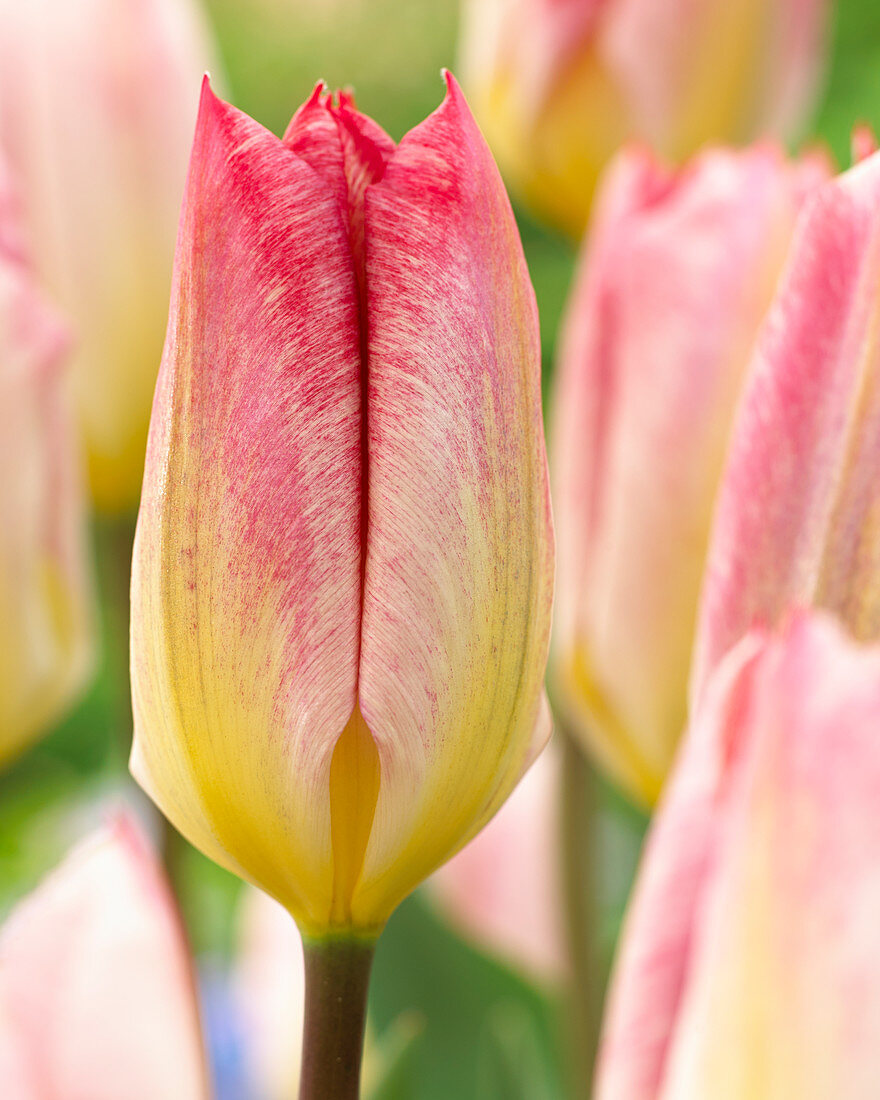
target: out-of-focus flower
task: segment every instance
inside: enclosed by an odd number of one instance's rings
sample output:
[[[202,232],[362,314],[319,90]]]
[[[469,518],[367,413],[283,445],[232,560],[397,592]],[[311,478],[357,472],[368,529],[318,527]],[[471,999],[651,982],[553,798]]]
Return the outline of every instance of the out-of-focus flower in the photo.
[[[559,776],[561,762],[556,747],[550,743],[498,814],[476,838],[436,873],[428,883],[438,903],[455,925],[476,943],[529,974],[551,984],[560,980],[564,972],[565,962],[561,874],[559,863]]]
[[[9,1100],[45,1100],[50,1097],[79,1100],[203,1100],[209,1097],[192,973],[182,932],[173,902],[153,856],[131,822],[122,817],[78,846],[54,874],[14,911],[0,933],[0,1094]]]
[[[281,900],[309,936],[337,927],[373,935],[416,884],[471,838],[499,808],[550,731],[542,684],[549,630],[553,552],[541,417],[536,309],[515,224],[497,170],[452,77],[444,104],[397,146],[344,96],[336,105],[317,88],[280,140],[204,89],[180,232],[170,327],[157,393],[135,551],[133,587],[134,774],[163,810],[200,849]]]
[[[9,181],[0,163],[0,468],[0,761],[10,757],[59,716],[85,682],[91,651],[90,593],[85,562],[84,531],[85,507],[70,422],[68,395],[62,364],[69,345],[68,333],[37,287],[19,233]]]
[[[681,161],[709,141],[746,142],[767,134],[787,136],[798,129],[812,100],[823,53],[828,0],[464,0],[461,53],[462,79],[480,123],[510,183],[541,216],[578,237],[586,224],[594,185],[606,162],[626,140],[640,139],[674,161]]]
[[[305,978],[302,942],[295,923],[285,908],[259,890],[247,890],[240,913],[239,953],[234,974],[234,997],[241,1025],[249,1080],[260,1100],[286,1100],[297,1095],[300,1073],[301,1045],[304,1017]]]
[[[656,799],[686,720],[687,683],[699,593],[715,495],[723,464],[731,423],[759,324],[772,298],[804,196],[827,177],[827,166],[819,158],[790,163],[769,146],[741,152],[708,151],[678,173],[667,172],[640,151],[625,152],[610,170],[567,316],[557,385],[552,462],[559,531],[559,583],[551,675],[562,714],[618,781],[642,802]]]
[[[880,355],[876,338],[880,309],[880,155],[873,155],[819,191],[803,215],[786,274],[764,328],[731,442],[730,455],[719,495],[706,572],[692,686],[696,697],[719,658],[756,622],[773,626],[792,604],[813,605],[834,613],[862,640],[880,637]]]
[[[879,804],[880,781],[880,649],[862,649],[844,637],[832,620],[798,615],[775,640],[749,634],[718,667],[706,691],[654,825],[624,933],[604,1033],[596,1093],[598,1100],[791,1100],[866,1100],[875,1095],[880,1072],[880,983],[875,931],[880,923]]]
[[[211,60],[203,27],[190,0],[0,0],[0,145],[20,182],[28,240],[40,278],[73,323],[76,341],[72,376],[95,502],[104,509],[117,510],[135,505],[140,487],[150,409],[166,322],[175,233],[195,115],[198,80]]]

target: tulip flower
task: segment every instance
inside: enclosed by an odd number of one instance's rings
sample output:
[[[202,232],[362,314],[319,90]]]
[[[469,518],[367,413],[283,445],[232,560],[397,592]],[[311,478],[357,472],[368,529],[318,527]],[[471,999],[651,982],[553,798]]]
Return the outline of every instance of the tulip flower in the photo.
[[[337,104],[317,88],[280,140],[204,88],[179,234],[169,332],[157,390],[135,549],[132,593],[133,773],[170,819],[197,847],[276,898],[293,914],[308,942],[372,942],[397,904],[428,874],[471,838],[500,807],[550,731],[542,684],[549,630],[553,552],[541,417],[536,308],[512,214],[494,163],[451,76],[444,104],[397,146],[344,95]]]
[[[9,1100],[122,1100],[205,1100],[209,1097],[192,972],[181,928],[171,897],[155,859],[135,825],[121,817],[74,848],[61,867],[15,909],[0,932],[0,1093]]]
[[[796,615],[777,639],[750,633],[716,669],[706,689],[651,834],[622,941],[604,1033],[596,1100],[741,1100],[744,1096],[769,1100],[859,1100],[873,1096],[880,1073],[880,986],[876,941],[880,910],[878,790],[880,786],[880,649],[857,647],[830,618]]]
[[[612,774],[637,799],[650,804],[658,794],[686,719],[687,681],[700,586],[716,488],[721,475],[731,423],[758,327],[773,295],[803,198],[827,177],[827,166],[817,157],[789,163],[773,148],[759,147],[743,152],[707,151],[680,172],[667,171],[638,150],[622,154],[607,178],[566,320],[557,382],[553,471],[559,519],[559,593],[551,671],[561,715]]]
[[[561,758],[557,747],[550,743],[500,811],[485,829],[428,881],[440,911],[468,938],[514,967],[548,985],[558,984],[565,970],[566,952],[564,939],[561,870],[559,863],[559,789]]]
[[[803,214],[792,255],[757,348],[751,378],[735,428],[714,522],[701,609],[692,689],[696,698],[719,659],[755,622],[775,625],[793,603],[816,606],[837,614],[858,639],[880,638],[880,364],[874,336],[880,305],[880,157],[874,154],[820,190]]]
[[[798,130],[812,101],[823,56],[828,0],[676,0],[466,0],[463,7],[461,65],[463,82],[473,102],[475,113],[513,188],[540,216],[579,238],[586,224],[595,183],[607,161],[622,144],[633,139],[643,141],[675,161],[683,160],[709,141],[747,142],[768,133],[788,136]]]
[[[38,287],[23,247],[10,183],[0,163],[0,467],[0,703],[0,761],[7,760],[61,715],[84,684],[91,660],[90,599],[84,542],[84,506],[71,427],[63,365],[69,343],[67,330]]]
[[[206,32],[191,0],[0,0],[0,145],[20,182],[26,229],[39,277],[70,319],[76,339],[72,370],[77,412],[87,451],[91,488],[97,505],[108,512],[130,508],[138,501],[151,403],[165,330],[176,226],[196,108],[195,85],[211,59]]]
[[[261,1100],[290,1100],[297,1095],[300,1073],[300,1052],[298,1041],[303,1029],[305,979],[302,942],[295,925],[284,908],[260,891],[251,889],[245,892],[240,914],[239,951],[234,974],[234,998],[241,1020],[248,1074]]]

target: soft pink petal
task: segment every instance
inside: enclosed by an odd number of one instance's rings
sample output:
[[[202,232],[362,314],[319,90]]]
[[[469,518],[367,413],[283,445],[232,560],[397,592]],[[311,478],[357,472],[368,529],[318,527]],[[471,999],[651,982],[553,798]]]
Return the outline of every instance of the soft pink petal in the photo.
[[[134,561],[132,628],[136,774],[182,831],[201,847],[298,909],[304,918],[327,905],[330,822],[326,794],[332,750],[355,706],[360,620],[361,538],[361,363],[357,288],[348,233],[336,200],[319,174],[262,127],[215,98],[206,84],[180,230],[169,335],[156,397]]]
[[[876,856],[880,839],[880,755],[876,736],[880,714],[880,649],[860,649],[828,618],[797,616],[777,639],[746,638],[721,664],[709,684],[653,830],[621,948],[604,1035],[597,1091],[598,1100],[739,1100],[743,1097],[866,1100],[874,1094],[880,1069],[880,979],[875,937],[880,915],[880,877]]]
[[[871,1100],[880,1078],[880,964],[875,933],[880,922],[880,812],[880,755],[876,736],[880,719],[880,650],[859,650],[829,621],[798,621],[762,659],[746,731],[750,745],[730,824],[725,854],[706,889],[691,961],[692,975],[671,1051],[663,1100],[710,1096],[723,1100],[759,1095],[770,1100],[825,1100],[829,1097]]]
[[[702,896],[719,854],[727,820],[726,792],[745,740],[740,728],[747,710],[760,639],[746,639],[720,671],[691,734],[682,747],[681,759],[666,789],[648,839],[636,888],[627,914],[606,1010],[597,1075],[597,1100],[655,1100],[663,1083],[668,1055],[690,975],[690,958]]]
[[[301,937],[291,915],[279,904],[260,891],[247,889],[240,911],[238,949],[234,975],[235,1000],[244,1027],[245,1055],[249,1069],[249,1078],[256,1086],[261,1100],[290,1100],[297,1095],[300,1071],[301,1043],[304,1014],[305,979]]]
[[[72,428],[64,360],[69,348],[69,334],[38,285],[25,248],[11,184],[0,161],[0,759],[7,759],[59,718],[83,686],[90,666],[91,644],[90,589],[87,576],[85,538],[85,504]]]
[[[209,1096],[192,973],[181,928],[169,891],[142,837],[127,820],[121,819],[77,847],[60,868],[15,910],[0,933],[0,1093],[10,1100],[204,1100]],[[3,1057],[7,1050],[15,1050],[15,1059]]]
[[[73,388],[95,496],[101,507],[118,510],[135,506],[140,488],[149,414],[165,330],[175,233],[197,105],[199,78],[215,59],[198,3],[185,0],[0,0],[0,146],[21,182],[23,214],[40,279],[71,320],[77,339],[72,365]]]
[[[559,854],[559,786],[561,763],[558,746],[551,742],[520,782],[510,798],[484,830],[428,881],[441,908],[461,931],[487,949],[544,981],[559,982],[564,972],[563,906]]]
[[[697,699],[710,672],[730,646],[755,622],[775,624],[792,604],[817,605],[837,613],[860,639],[880,636],[880,365],[875,336],[880,300],[880,156],[874,155],[820,190],[802,217],[786,273],[757,348],[750,382],[738,417],[716,513],[702,599],[692,690]]]
[[[365,202],[368,359],[368,522],[360,681],[360,707],[378,745],[383,781],[359,891],[364,907],[377,895],[401,897],[478,830],[508,796],[533,753],[532,738],[541,715],[542,679],[549,630],[553,550],[541,415],[537,314],[515,223],[498,172],[454,80],[448,76],[448,96],[436,112],[404,138],[380,182],[367,190]]]
[[[771,300],[804,195],[826,177],[827,167],[817,159],[791,163],[770,146],[740,152],[709,150],[679,172],[668,171],[638,149],[624,152],[610,171],[600,197],[596,220],[567,313],[557,379],[552,458],[559,527],[559,596],[554,643],[553,676],[563,713],[620,781],[642,801],[656,798],[686,718],[686,687],[701,578],[716,489],[721,474],[729,431],[759,325]]]

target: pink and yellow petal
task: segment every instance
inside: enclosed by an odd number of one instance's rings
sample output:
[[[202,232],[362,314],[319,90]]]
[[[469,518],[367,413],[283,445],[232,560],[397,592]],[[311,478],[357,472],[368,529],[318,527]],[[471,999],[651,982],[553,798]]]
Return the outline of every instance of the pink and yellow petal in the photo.
[[[333,748],[355,710],[360,621],[361,535],[361,364],[357,290],[348,234],[336,200],[319,174],[263,128],[216,98],[205,86],[179,238],[170,327],[156,398],[136,547],[133,583],[133,673],[136,731],[132,770],[171,819],[198,846],[280,899],[306,928],[324,925],[332,902],[331,822],[327,797]]]
[[[877,819],[880,767],[876,733],[880,714],[880,651],[859,649],[829,620],[797,620],[763,658],[744,725],[749,751],[735,795],[726,851],[706,889],[690,964],[691,978],[670,1057],[662,1100],[707,1096],[727,1100],[753,1095],[779,1100],[795,1096],[809,1100],[840,1096],[868,1100],[880,1075],[880,988],[875,941],[880,912],[880,878],[875,857],[880,836]]]
[[[712,149],[678,172],[667,171],[638,149],[623,153],[607,177],[592,238],[569,306],[559,368],[552,458],[559,513],[560,602],[554,647],[553,678],[562,712],[624,786],[644,802],[656,800],[686,718],[687,681],[701,581],[715,496],[736,406],[758,328],[772,298],[804,195],[826,178],[827,167],[817,160],[789,163],[772,147],[757,147],[738,153]]]
[[[752,376],[736,424],[714,522],[701,608],[691,692],[696,699],[722,654],[755,622],[776,624],[791,604],[816,605],[837,613],[860,639],[880,636],[880,461],[876,444],[880,424],[880,364],[876,343],[880,281],[880,156],[875,155],[823,188],[804,213],[787,269],[755,354]]]
[[[360,679],[360,708],[378,746],[382,779],[373,827],[354,903],[354,914],[387,913],[413,886],[475,834],[507,797],[534,752],[533,738],[550,734],[541,688],[548,637],[553,568],[553,546],[540,408],[540,374],[536,308],[514,221],[497,170],[452,77],[446,98],[436,113],[404,138],[381,180],[366,193],[369,503]]]
[[[40,290],[24,249],[10,182],[0,168],[0,469],[0,760],[6,761],[61,716],[83,686],[90,668],[92,648],[91,593],[86,562],[84,501],[64,365],[71,337]]]

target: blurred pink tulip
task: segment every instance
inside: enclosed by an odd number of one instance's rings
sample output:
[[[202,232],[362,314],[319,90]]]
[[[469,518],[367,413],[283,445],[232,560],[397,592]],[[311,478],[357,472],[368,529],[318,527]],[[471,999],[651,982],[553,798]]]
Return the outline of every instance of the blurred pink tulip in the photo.
[[[461,43],[461,74],[476,115],[511,185],[544,217],[577,236],[584,229],[596,180],[608,160],[625,141],[639,139],[678,162],[709,142],[745,142],[770,134],[788,136],[800,129],[811,104],[822,64],[829,0],[464,0]]]
[[[773,296],[803,198],[828,176],[828,166],[817,157],[789,163],[775,148],[762,146],[743,152],[707,151],[680,172],[667,171],[639,150],[621,154],[606,179],[565,326],[557,386],[551,467],[558,524],[558,591],[551,676],[561,714],[617,780],[639,800],[650,803],[659,792],[686,719],[687,682],[700,586],[714,502],[733,416],[759,324]]]
[[[85,505],[70,422],[67,380],[61,366],[69,346],[68,333],[36,284],[19,231],[10,183],[0,162],[0,755],[4,762],[60,716],[84,684],[90,666],[91,644],[90,598],[84,541]]]
[[[880,648],[862,649],[844,637],[832,620],[797,616],[778,639],[749,634],[718,668],[705,693],[651,833],[624,933],[605,1024],[596,1093],[599,1100],[874,1100],[880,1075],[880,955],[877,948],[880,907]]]
[[[792,604],[817,606],[835,613],[858,639],[880,638],[880,357],[876,337],[880,311],[880,155],[875,154],[821,189],[804,211],[786,273],[760,340],[733,436],[713,529],[702,600],[692,688],[695,699],[722,655],[755,623],[773,626]]]
[[[149,415],[166,324],[175,234],[196,113],[199,81],[213,54],[192,0],[0,0],[0,147],[20,180],[28,238],[40,277],[73,323],[77,344],[73,367],[76,402],[88,453],[90,478],[96,502],[108,510],[134,506],[140,489]]]
[[[300,1074],[301,1044],[304,1016],[305,978],[302,943],[296,924],[284,907],[258,889],[246,888],[240,912],[239,953],[234,976],[235,1002],[241,1017],[248,1076],[261,1100],[290,1100],[297,1095]]]
[[[441,909],[465,935],[514,966],[543,981],[552,983],[561,980],[565,965],[561,875],[558,837],[560,760],[557,747],[553,741],[531,767],[505,805],[481,833],[429,880],[429,886]]]
[[[205,1100],[209,1094],[193,980],[183,934],[171,897],[154,858],[137,829],[127,818],[121,818],[76,847],[57,871],[14,911],[0,933],[0,1095],[9,1100]]]

